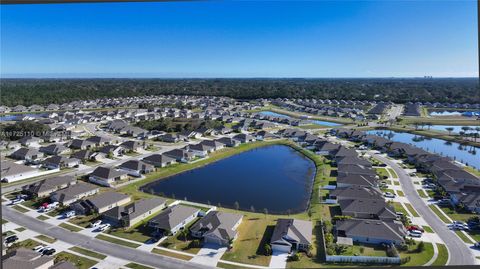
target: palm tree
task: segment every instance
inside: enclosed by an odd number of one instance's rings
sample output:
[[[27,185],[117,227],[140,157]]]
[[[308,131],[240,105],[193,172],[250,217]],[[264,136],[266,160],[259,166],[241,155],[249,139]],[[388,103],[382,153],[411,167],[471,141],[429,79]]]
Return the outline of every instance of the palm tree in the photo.
[[[451,134],[451,132],[455,129],[452,127],[447,127],[445,128],[449,133],[450,136]]]

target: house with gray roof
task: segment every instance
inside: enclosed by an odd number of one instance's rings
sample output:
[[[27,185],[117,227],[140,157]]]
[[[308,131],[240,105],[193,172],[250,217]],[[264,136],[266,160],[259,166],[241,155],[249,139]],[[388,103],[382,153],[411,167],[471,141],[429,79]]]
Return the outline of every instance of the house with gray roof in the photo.
[[[38,172],[37,169],[32,168],[28,166],[22,164],[18,164],[11,161],[6,160],[2,160],[0,164],[1,171],[0,176],[1,174],[1,181],[3,182],[7,182],[7,183],[16,181],[24,179],[35,176]]]
[[[192,161],[195,156],[196,155],[192,152],[190,152],[185,149],[174,149],[163,153],[162,155],[164,155],[170,157],[174,159],[178,162],[181,162],[186,163]]]
[[[331,190],[329,194],[329,199],[339,200],[348,199],[383,199],[383,194],[377,189],[363,186],[359,186],[353,185],[354,186],[342,187],[338,187],[334,190]]]
[[[127,178],[128,174],[126,171],[109,167],[103,167],[101,166],[96,168],[93,172],[89,174],[89,181],[100,185],[109,187],[113,185],[116,181],[119,181]]]
[[[166,199],[160,198],[150,198],[146,199],[142,199],[126,205],[118,206],[106,211],[102,214],[102,218],[109,222],[113,223],[117,226],[122,227],[130,227],[145,219],[153,214],[155,214],[166,207]]]
[[[164,234],[174,234],[185,227],[189,223],[195,219],[198,215],[200,211],[198,208],[181,205],[175,205],[165,209],[154,217],[148,222],[148,226],[154,229],[158,232],[162,232]]]
[[[155,166],[156,167],[164,167],[168,165],[170,165],[176,162],[176,160],[175,159],[165,155],[161,154],[154,154],[141,159],[146,163],[151,164]]]
[[[73,139],[70,143],[69,147],[75,149],[79,149],[84,150],[92,148],[95,146],[93,142],[87,140],[77,139]]]
[[[289,253],[293,250],[304,251],[308,251],[309,247],[312,243],[312,234],[313,226],[311,221],[300,220],[296,219],[278,219],[270,241],[270,243],[272,250],[287,253]]]
[[[112,191],[108,191],[96,195],[87,199],[77,202],[71,205],[71,208],[75,210],[77,214],[82,215],[87,215],[93,213],[98,213],[100,214],[115,207],[117,207],[128,203],[131,201],[130,196],[125,194]]]
[[[77,180],[72,176],[57,176],[50,178],[46,179],[27,185],[22,188],[25,192],[35,197],[44,198],[42,197],[47,197],[52,193],[58,190],[66,188],[77,183]]]
[[[64,206],[70,205],[71,204],[82,198],[93,195],[99,192],[99,187],[88,183],[78,182],[78,183],[56,191],[51,194],[50,199],[54,202],[58,202]]]
[[[68,148],[61,144],[51,144],[51,145],[40,147],[39,151],[46,154],[51,155],[56,155],[68,153],[70,151]]]
[[[211,211],[198,221],[190,228],[190,232],[192,236],[199,238],[203,238],[205,242],[209,243],[213,243],[222,246],[230,246],[231,242],[237,238],[237,229],[243,219],[243,215],[225,212],[215,211]]]
[[[82,162],[78,159],[74,158],[69,158],[62,156],[60,156],[56,155],[58,156],[53,156],[48,158],[43,161],[42,160],[42,165],[47,168],[50,169],[59,169],[69,167],[73,167],[78,165]]]
[[[44,157],[44,154],[35,149],[31,148],[20,148],[11,154],[10,157],[17,160],[23,160],[27,162],[37,162]]]
[[[54,264],[54,257],[52,256],[43,255],[40,253],[29,249],[23,248],[19,248],[14,250],[10,251],[4,256],[2,258],[2,268],[9,269],[9,268],[16,269],[46,269],[51,268]]]
[[[126,172],[130,175],[132,176],[139,177],[143,174],[146,174],[155,171],[155,167],[151,164],[149,164],[143,161],[137,160],[130,160],[126,162],[125,162],[118,166],[118,168]]]
[[[227,137],[223,137],[216,140],[216,141],[223,144],[228,147],[235,147],[241,144],[241,141],[237,139]]]
[[[349,216],[356,218],[369,219],[379,219],[387,221],[397,220],[397,216],[395,211],[393,207],[386,202],[383,197],[379,199],[360,199],[352,198],[342,199],[338,200],[342,214],[342,215]]]
[[[349,219],[336,221],[335,227],[336,235],[339,237],[346,237],[351,238],[354,242],[370,244],[390,244],[399,245],[404,243],[407,233],[405,228],[401,222],[397,221],[388,221],[365,219]]]
[[[339,174],[337,178],[337,187],[361,186],[368,187],[377,187],[378,185],[378,181],[376,177],[376,176],[367,175],[355,174]]]

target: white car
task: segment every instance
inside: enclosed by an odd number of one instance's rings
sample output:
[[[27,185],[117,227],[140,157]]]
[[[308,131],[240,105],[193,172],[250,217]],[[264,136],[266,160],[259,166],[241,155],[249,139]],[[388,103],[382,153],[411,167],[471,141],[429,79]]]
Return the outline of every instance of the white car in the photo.
[[[65,212],[64,215],[65,218],[70,218],[76,215],[75,211],[71,210],[72,211]]]
[[[411,230],[408,232],[411,237],[421,238],[420,237],[422,236],[422,232],[418,230]]]
[[[100,225],[98,229],[98,230],[102,232],[105,231],[111,227],[111,225],[107,223],[107,224]]]
[[[384,195],[386,198],[395,198],[395,194],[394,194],[390,192],[385,192]]]
[[[37,252],[41,253],[45,248],[45,246],[41,245],[35,247],[32,249],[36,252]]]
[[[10,204],[13,205],[25,202],[25,200],[23,199],[12,199]]]
[[[91,227],[99,227],[102,223],[102,221],[100,220],[95,221],[97,222],[91,223]]]

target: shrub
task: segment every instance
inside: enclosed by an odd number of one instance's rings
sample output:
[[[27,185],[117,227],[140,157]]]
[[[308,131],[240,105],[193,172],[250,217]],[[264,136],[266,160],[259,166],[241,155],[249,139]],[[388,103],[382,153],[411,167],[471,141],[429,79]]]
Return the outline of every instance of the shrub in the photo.
[[[268,256],[272,254],[272,250],[270,245],[269,244],[265,244],[264,247],[265,256]]]
[[[421,252],[425,250],[425,245],[423,241],[421,241],[418,245],[416,250],[417,252]]]
[[[334,239],[334,237],[332,233],[328,232],[325,235],[325,242],[327,245],[333,243]]]
[[[299,261],[300,259],[300,255],[298,253],[294,253],[294,254],[289,256],[287,260],[290,261]]]
[[[386,253],[388,257],[398,257],[399,255],[398,250],[394,247],[396,246],[389,246],[388,248],[387,246]]]

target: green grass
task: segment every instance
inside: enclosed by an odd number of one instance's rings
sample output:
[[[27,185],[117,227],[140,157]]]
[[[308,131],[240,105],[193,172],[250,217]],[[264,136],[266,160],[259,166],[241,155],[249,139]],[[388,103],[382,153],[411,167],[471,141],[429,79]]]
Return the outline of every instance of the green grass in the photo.
[[[377,174],[380,178],[380,179],[384,179],[384,177],[390,178],[390,177],[386,169],[386,168],[381,167],[383,168],[375,168],[375,170]]]
[[[420,197],[423,198],[428,198],[428,197],[424,190],[420,189],[417,189],[417,191]]]
[[[10,250],[21,248],[33,249],[35,247],[40,245],[42,244],[34,240],[30,239],[27,239],[19,242],[16,242],[9,247],[9,251]]]
[[[92,215],[90,215],[86,216],[75,216],[67,221],[78,226],[80,226],[86,228],[93,222],[94,222],[98,219],[100,219],[100,216]]]
[[[45,220],[50,219],[50,218],[44,215],[40,215],[36,218],[40,220]]]
[[[398,181],[393,181],[394,185],[395,185],[399,186],[400,184],[400,182]]]
[[[477,176],[478,177],[480,177],[480,170],[478,170],[472,167],[468,166],[464,166],[464,170],[466,170],[466,171],[471,173]]]
[[[405,196],[403,192],[404,191],[398,190],[396,191],[398,196],[403,197]]]
[[[153,250],[152,248],[152,253],[158,254],[161,255],[167,256],[178,259],[179,259],[188,261],[193,258],[190,256],[177,253],[175,253],[160,249],[156,248],[154,248]]]
[[[51,244],[57,241],[57,239],[53,238],[43,235],[39,235],[34,237],[40,240]]]
[[[82,229],[72,225],[70,225],[66,223],[62,223],[58,226],[73,232],[78,232],[82,230]]]
[[[437,243],[438,253],[437,259],[432,263],[432,266],[441,266],[446,264],[448,260],[449,255],[448,250],[444,244]]]
[[[388,172],[389,171],[393,178],[398,178],[398,176],[395,171],[391,168],[387,168]]]
[[[137,248],[141,245],[139,244],[137,244],[126,241],[120,239],[114,238],[101,234],[100,234],[95,237],[95,238],[106,241],[116,244],[132,248]]]
[[[226,263],[219,261],[221,262],[218,262],[216,266],[217,268],[232,269],[247,269],[252,267],[247,267],[235,265],[230,264]]]
[[[1,223],[2,225],[8,223],[8,221],[4,219],[3,218]]]
[[[19,227],[15,229],[16,231],[21,232],[26,230],[27,229],[23,227]]]
[[[424,232],[430,233],[434,233],[433,229],[431,227],[427,226],[422,226],[422,228],[426,231]]]
[[[430,209],[440,218],[443,222],[448,224],[452,222],[446,218],[438,208],[434,205],[429,205]]]
[[[29,210],[18,205],[13,205],[12,208],[22,213],[25,213],[29,211]]]
[[[423,265],[429,261],[433,256],[434,252],[432,243],[426,242],[424,242],[425,246],[425,250],[421,252],[417,252],[416,249],[419,243],[415,241],[415,244],[410,246],[409,245],[409,250],[405,252],[400,252],[400,257],[403,258],[410,257],[410,261],[402,265],[405,266],[419,266]]]
[[[456,210],[451,207],[446,207],[440,206],[441,210],[447,214],[451,219],[460,221],[467,222],[468,219],[477,215],[472,213],[466,212],[460,213],[462,212],[457,212]]]
[[[392,203],[396,212],[400,212],[404,214],[405,216],[409,216],[410,215],[402,205],[400,202],[394,202]]]
[[[407,206],[408,211],[410,211],[412,215],[412,216],[417,217],[419,217],[419,215],[410,203],[405,203],[406,208]]]
[[[458,231],[458,230],[454,232],[458,235],[456,236],[458,236],[466,243],[472,244],[476,242],[472,242],[462,231]]]
[[[84,257],[65,252],[61,252],[56,255],[55,256],[55,262],[66,261],[70,262],[75,265],[76,269],[86,269],[90,268],[96,264],[98,262]]]
[[[366,256],[387,257],[385,249],[379,245],[360,244],[354,243],[354,245],[348,247],[346,252],[341,255],[348,256],[359,256],[357,255]]]
[[[197,254],[200,249],[201,248],[195,247],[191,247],[191,242],[196,239],[192,237],[191,237],[190,233],[185,239],[180,233],[177,233],[177,234],[169,237],[160,244],[163,247],[176,250],[179,251],[184,251],[193,254]],[[188,230],[189,230],[192,225],[197,221],[195,220],[186,226],[187,231]]]
[[[150,267],[135,263],[129,263],[125,265],[125,267],[133,269],[155,269],[151,267]]]
[[[69,249],[69,250],[82,254],[88,256],[98,259],[104,260],[107,256],[103,254],[86,249],[75,246],[70,248]]]

